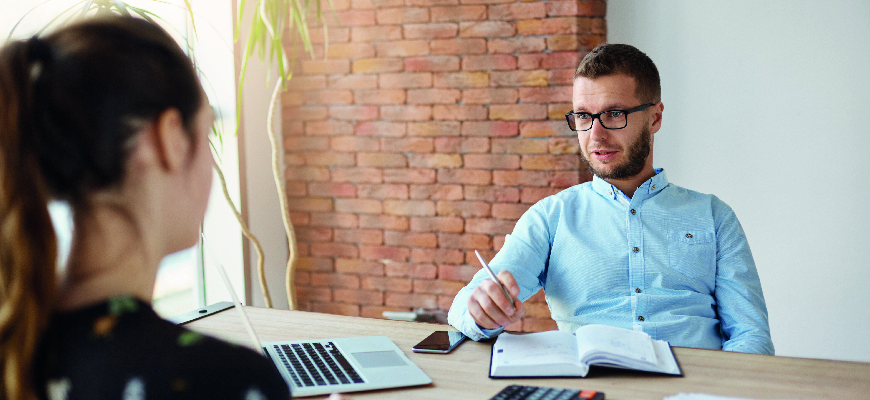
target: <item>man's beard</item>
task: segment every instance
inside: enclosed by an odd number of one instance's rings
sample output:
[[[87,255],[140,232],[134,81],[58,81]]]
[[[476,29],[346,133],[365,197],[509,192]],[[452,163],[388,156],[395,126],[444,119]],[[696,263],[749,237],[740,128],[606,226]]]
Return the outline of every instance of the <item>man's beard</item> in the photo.
[[[627,152],[627,158],[621,165],[616,165],[608,172],[602,172],[593,167],[589,159],[581,152],[581,158],[587,165],[590,171],[600,178],[605,179],[623,180],[633,177],[641,173],[646,165],[646,162],[651,150],[651,135],[648,127],[644,127],[644,129],[636,140],[629,145]]]

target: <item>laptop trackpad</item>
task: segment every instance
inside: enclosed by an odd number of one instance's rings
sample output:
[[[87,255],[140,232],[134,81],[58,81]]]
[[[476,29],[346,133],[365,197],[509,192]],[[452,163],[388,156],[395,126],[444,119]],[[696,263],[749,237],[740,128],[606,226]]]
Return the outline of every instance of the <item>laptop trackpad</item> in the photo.
[[[397,366],[404,366],[408,364],[393,350],[389,350],[387,351],[359,352],[355,353],[351,353],[358,363],[364,368],[390,367]]]

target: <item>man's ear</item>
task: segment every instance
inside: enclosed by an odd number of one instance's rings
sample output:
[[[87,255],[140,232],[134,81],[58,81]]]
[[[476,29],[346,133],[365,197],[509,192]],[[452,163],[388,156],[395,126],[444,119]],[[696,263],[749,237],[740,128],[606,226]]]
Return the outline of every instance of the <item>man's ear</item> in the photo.
[[[650,108],[652,111],[651,119],[652,119],[651,123],[650,132],[653,134],[657,132],[661,127],[662,120],[663,114],[663,109],[664,107],[662,102],[659,102]]]
[[[157,119],[155,126],[155,145],[159,161],[161,166],[170,172],[174,172],[182,168],[190,154],[190,139],[186,132],[180,112],[177,109],[171,108],[162,112]]]

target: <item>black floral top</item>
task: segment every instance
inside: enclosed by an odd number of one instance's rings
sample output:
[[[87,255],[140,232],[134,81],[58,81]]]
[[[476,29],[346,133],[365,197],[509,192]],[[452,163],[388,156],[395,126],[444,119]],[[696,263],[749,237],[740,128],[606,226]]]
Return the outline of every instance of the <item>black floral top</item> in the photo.
[[[41,396],[47,400],[64,400],[83,399],[92,400],[197,399],[286,400],[290,397],[288,387],[272,363],[254,351],[193,332],[161,319],[148,304],[130,297],[116,297],[104,303],[67,313],[57,314],[52,320],[43,342],[37,369],[46,390]]]

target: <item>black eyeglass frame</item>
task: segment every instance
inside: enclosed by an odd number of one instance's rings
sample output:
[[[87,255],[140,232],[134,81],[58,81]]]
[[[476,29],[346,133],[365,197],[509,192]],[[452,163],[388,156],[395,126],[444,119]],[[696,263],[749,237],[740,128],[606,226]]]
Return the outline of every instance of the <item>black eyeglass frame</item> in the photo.
[[[627,125],[627,116],[632,113],[644,110],[656,104],[654,103],[648,103],[626,110],[607,110],[595,114],[584,112],[579,113],[572,111],[566,114],[565,115],[570,130],[577,132],[578,131],[586,131],[590,130],[594,124],[594,120],[597,118],[604,129],[624,129]],[[610,128],[603,125],[600,116],[611,112],[622,112],[626,117],[624,126],[617,128]],[[571,115],[579,115],[581,114],[586,114],[590,116],[592,121],[589,128],[580,130],[572,128],[571,119]]]

